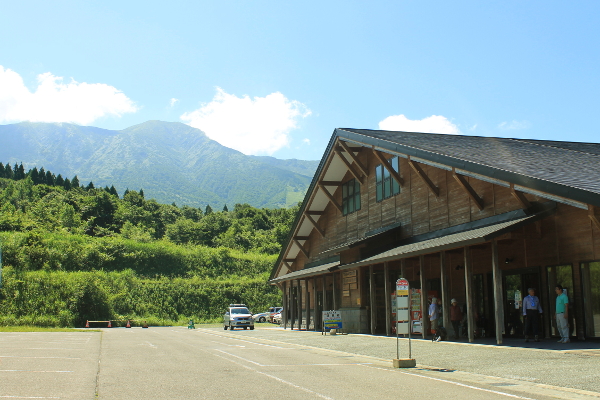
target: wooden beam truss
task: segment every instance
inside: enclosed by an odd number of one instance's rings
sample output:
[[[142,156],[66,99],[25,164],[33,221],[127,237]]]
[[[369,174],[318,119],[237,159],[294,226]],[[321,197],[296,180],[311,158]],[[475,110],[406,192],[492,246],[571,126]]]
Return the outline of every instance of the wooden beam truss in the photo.
[[[357,171],[355,169],[352,164],[348,161],[342,153],[341,151],[337,150],[335,150],[335,154],[341,159],[351,173],[361,184],[363,183],[363,179],[361,174]]]
[[[305,214],[313,216],[320,216],[325,214],[325,212],[323,211],[312,211],[308,210],[304,212],[306,213]]]
[[[428,187],[433,194],[437,197],[439,197],[439,189],[431,180],[423,170],[420,166],[420,165],[410,159],[410,156],[408,156],[408,162],[411,167],[424,182]]]
[[[588,213],[589,217],[594,225],[599,231],[600,229],[600,210],[599,208],[592,205],[588,205]]]
[[[305,212],[305,217],[313,226],[321,236],[321,237],[325,237],[325,231],[320,227],[315,219],[309,214]]]
[[[309,253],[299,241],[295,238],[293,240],[295,244],[299,247],[300,250],[308,260],[310,258]]]
[[[381,163],[388,171],[392,177],[394,179],[395,179],[399,186],[403,187],[404,185],[404,179],[400,176],[396,170],[394,170],[384,155],[380,151],[373,149],[373,152],[376,157]]]
[[[342,207],[341,206],[336,200],[331,193],[327,190],[323,184],[319,183],[319,187],[330,201],[340,212],[341,213],[343,213]]]
[[[531,207],[531,203],[529,201],[525,196],[524,193],[518,191],[514,189],[514,184],[510,184],[511,193],[516,200],[521,204],[522,208],[527,209]]]
[[[341,146],[345,151],[351,158],[362,173],[364,177],[368,176],[368,172],[366,166],[364,166],[358,158],[345,142],[340,140],[339,142]]]
[[[483,200],[475,191],[470,184],[465,178],[465,177],[456,173],[455,168],[453,168],[452,173],[454,178],[459,184],[467,193],[470,198],[475,202],[478,207],[480,211],[484,209],[484,204]]]

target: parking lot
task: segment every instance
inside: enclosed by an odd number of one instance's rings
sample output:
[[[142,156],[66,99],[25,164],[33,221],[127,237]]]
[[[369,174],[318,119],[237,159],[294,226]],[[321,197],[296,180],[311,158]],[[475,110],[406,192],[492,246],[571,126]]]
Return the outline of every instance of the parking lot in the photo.
[[[600,397],[594,389],[598,379],[600,357],[560,351],[508,348],[414,341],[414,352],[419,368],[408,370],[393,370],[390,361],[395,355],[395,341],[390,338],[361,335],[323,336],[314,332],[285,331],[268,324],[257,324],[257,330],[223,331],[222,327],[200,327],[192,331],[182,327],[104,329],[100,332],[44,333],[0,333],[0,398],[77,399],[173,399],[239,397],[269,399],[292,398],[356,399],[393,397],[408,399],[419,398],[472,399],[548,399],[553,398],[590,399]],[[575,379],[565,386],[560,380],[548,383],[536,374],[543,374],[552,369],[560,371],[566,378],[587,376],[588,381]]]

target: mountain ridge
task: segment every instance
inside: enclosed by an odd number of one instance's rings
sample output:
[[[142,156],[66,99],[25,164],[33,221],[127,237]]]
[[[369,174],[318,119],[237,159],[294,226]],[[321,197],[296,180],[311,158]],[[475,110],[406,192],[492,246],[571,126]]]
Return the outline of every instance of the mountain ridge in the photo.
[[[152,120],[120,130],[112,130],[66,123],[40,123],[24,122],[0,126],[0,162],[22,162],[26,168],[43,167],[66,178],[77,175],[82,183],[93,181],[96,186],[114,185],[121,194],[127,188],[134,190],[143,188],[146,196],[163,203],[176,203],[180,205],[221,207],[225,204],[248,203],[256,207],[285,207],[296,203],[302,199],[319,162],[293,159],[283,160],[265,156],[248,156],[238,151],[224,146],[209,138],[202,131],[179,122],[168,122]]]

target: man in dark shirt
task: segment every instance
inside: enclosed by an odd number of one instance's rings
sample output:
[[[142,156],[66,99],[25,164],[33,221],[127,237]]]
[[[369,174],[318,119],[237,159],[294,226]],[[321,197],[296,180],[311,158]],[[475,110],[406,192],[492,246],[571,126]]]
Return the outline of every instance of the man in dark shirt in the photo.
[[[450,317],[451,323],[453,327],[454,333],[454,338],[457,339],[459,338],[459,329],[460,323],[463,318],[463,314],[455,298],[451,299],[450,313]]]
[[[539,342],[539,331],[538,327],[539,323],[539,316],[542,312],[542,310],[539,298],[535,294],[535,289],[529,287],[528,291],[529,295],[524,298],[523,303],[523,314],[525,317],[525,342],[528,342],[531,332],[533,333],[536,342]]]

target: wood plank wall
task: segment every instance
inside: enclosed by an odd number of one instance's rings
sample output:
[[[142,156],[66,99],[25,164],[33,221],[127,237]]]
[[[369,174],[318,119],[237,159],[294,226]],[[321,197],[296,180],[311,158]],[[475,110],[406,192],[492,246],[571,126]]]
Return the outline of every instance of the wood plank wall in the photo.
[[[375,167],[379,164],[369,150],[360,152],[361,161],[368,166],[369,177],[361,188],[361,210],[345,216],[329,203],[318,223],[326,232],[324,239],[314,229],[305,245],[311,256],[307,261],[301,253],[293,269],[302,269],[305,263],[319,260],[325,250],[362,237],[369,231],[397,223],[401,224],[401,234],[403,238],[425,233],[515,210],[521,207],[508,188],[469,177],[465,177],[484,202],[484,209],[480,210],[454,178],[452,172],[421,164],[423,169],[441,192],[437,198],[410,167],[406,159],[400,158],[400,174],[406,181],[401,193],[381,202],[376,201]],[[543,285],[546,285],[546,267],[569,264],[573,266],[574,287],[572,291],[574,304],[582,305],[579,263],[600,259],[600,232],[589,219],[587,210],[558,203],[556,214],[509,234],[499,242],[499,255],[502,269],[506,271],[532,267],[538,268]],[[465,300],[464,270],[455,268],[463,265],[463,251],[451,252],[447,254],[448,278],[450,297],[456,297],[461,304]],[[491,272],[491,246],[481,246],[473,250],[473,274]],[[343,289],[339,280],[339,301],[343,307],[356,307],[367,299],[361,284],[348,298],[340,295]],[[427,279],[439,277],[439,255],[425,256]],[[417,258],[407,261],[407,279],[417,281],[418,262]],[[345,264],[360,258],[360,250],[354,249],[341,255]],[[529,201],[546,201],[535,196],[526,194]],[[341,188],[333,194],[341,204]],[[543,296],[548,296],[548,288],[542,287],[539,292]],[[399,271],[399,265],[390,264],[391,271]],[[515,260],[509,264],[502,263],[507,258]],[[366,278],[361,270],[359,283]],[[348,172],[343,181],[353,178]],[[389,276],[395,279],[399,273],[395,272]],[[578,311],[578,321],[582,319],[581,311]],[[584,327],[578,323],[578,330]]]
[[[519,202],[512,196],[509,188],[468,177],[464,177],[483,199],[485,206],[481,212],[464,190],[452,176],[452,172],[424,164],[420,165],[440,191],[438,198],[433,194],[422,180],[410,167],[407,160],[403,158],[399,158],[400,174],[406,181],[399,194],[380,202],[376,202],[376,185],[375,168],[379,163],[370,150],[366,149],[359,153],[360,162],[368,166],[369,175],[366,181],[361,187],[361,209],[344,217],[331,203],[326,207],[325,213],[318,221],[320,227],[326,231],[324,239],[314,229],[305,245],[310,253],[310,259],[306,260],[301,253],[294,266],[294,270],[302,269],[305,263],[319,260],[329,256],[320,253],[350,241],[362,238],[367,232],[397,223],[401,224],[401,234],[402,238],[425,233],[503,213],[521,208]],[[341,205],[341,187],[334,192],[334,196]],[[535,196],[527,194],[526,197],[531,201],[540,200]],[[348,172],[344,178],[344,182],[354,177]]]

